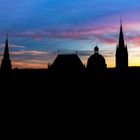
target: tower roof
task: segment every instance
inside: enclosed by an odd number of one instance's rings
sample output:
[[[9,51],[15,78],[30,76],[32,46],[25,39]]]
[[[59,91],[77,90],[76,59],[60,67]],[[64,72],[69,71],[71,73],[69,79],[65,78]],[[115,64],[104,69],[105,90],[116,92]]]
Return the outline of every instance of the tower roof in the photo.
[[[5,47],[4,54],[4,59],[9,59],[9,52],[8,39],[8,35],[6,35]]]
[[[116,68],[120,70],[123,70],[128,68],[128,54],[127,45],[125,45],[124,37],[123,32],[122,22],[121,20],[120,29],[119,42],[117,46],[116,53]]]
[[[120,22],[120,31],[119,38],[119,42],[118,46],[121,48],[122,46],[124,49],[125,45],[124,37],[123,33],[122,20]]]
[[[3,59],[1,65],[1,69],[5,70],[8,71],[6,70],[11,70],[12,68],[10,57],[9,53],[8,42],[8,35],[6,35],[5,47],[4,52]]]

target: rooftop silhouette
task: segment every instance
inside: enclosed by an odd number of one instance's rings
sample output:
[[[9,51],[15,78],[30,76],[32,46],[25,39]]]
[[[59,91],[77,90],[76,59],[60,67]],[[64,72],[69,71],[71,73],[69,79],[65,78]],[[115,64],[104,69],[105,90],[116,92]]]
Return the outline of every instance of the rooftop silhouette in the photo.
[[[61,73],[68,73],[79,72],[85,68],[82,62],[77,54],[58,54],[57,58],[56,58],[50,68],[50,70]]]
[[[8,99],[8,108],[13,102],[17,102],[16,106],[22,105],[23,106],[27,105],[27,106],[27,110],[31,111],[33,106],[36,104],[38,109],[46,113],[45,109],[54,106],[53,112],[56,107],[61,108],[58,105],[62,104],[66,111],[67,109],[66,105],[70,106],[74,106],[75,111],[79,110],[79,108],[83,103],[85,105],[81,108],[87,110],[88,108],[91,113],[93,108],[100,107],[99,112],[103,107],[108,108],[106,105],[108,102],[113,111],[112,105],[119,106],[121,101],[125,104],[129,101],[134,104],[133,97],[139,100],[138,96],[136,89],[139,91],[139,86],[140,76],[140,67],[128,67],[127,63],[127,59],[126,50],[124,44],[123,34],[121,25],[120,32],[120,36],[119,43],[117,49],[116,55],[117,61],[117,68],[107,68],[106,62],[103,56],[99,52],[99,47],[95,45],[94,52],[89,58],[86,66],[84,66],[77,53],[75,54],[58,54],[58,55],[52,64],[49,64],[49,69],[12,69],[9,52],[8,45],[8,38],[6,38],[5,48],[3,60],[1,65],[0,76],[0,81],[1,95],[6,96],[6,100]],[[131,93],[126,92],[126,89],[130,89]],[[78,107],[76,110],[75,108],[75,103]],[[31,109],[28,108],[31,105]],[[20,106],[18,110],[21,110]]]
[[[8,42],[8,36],[6,36],[5,47],[4,53],[3,55],[3,59],[1,63],[0,78],[4,78],[5,80],[5,75],[3,75],[3,72],[7,71],[10,72],[5,74],[10,76],[10,78],[15,79],[17,78],[18,80],[23,79],[27,79],[34,82],[33,79],[36,78],[40,81],[45,78],[47,80],[52,78],[55,79],[55,75],[58,79],[63,77],[65,77],[65,79],[69,78],[76,79],[74,78],[87,80],[89,78],[94,79],[101,78],[105,80],[111,79],[109,80],[117,79],[117,81],[119,77],[129,77],[130,79],[133,77],[138,78],[139,76],[140,71],[139,67],[128,67],[128,53],[127,46],[125,43],[123,32],[122,22],[121,21],[120,28],[119,39],[118,44],[116,48],[116,68],[107,68],[107,66],[105,58],[99,52],[99,47],[95,46],[94,50],[94,54],[90,55],[87,61],[87,65],[85,66],[80,59],[77,52],[72,54],[62,54],[58,53],[58,55],[52,64],[48,64],[48,69],[39,69],[41,70],[33,69],[13,69],[12,71],[12,66],[11,62],[10,57]],[[101,77],[96,76],[101,74]],[[87,79],[85,79],[87,75],[88,75]]]

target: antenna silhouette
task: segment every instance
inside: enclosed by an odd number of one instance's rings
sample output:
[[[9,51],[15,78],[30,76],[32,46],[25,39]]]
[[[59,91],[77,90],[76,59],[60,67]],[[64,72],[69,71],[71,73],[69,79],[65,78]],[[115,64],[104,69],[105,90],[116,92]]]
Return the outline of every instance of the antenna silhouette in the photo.
[[[120,23],[122,26],[122,19],[120,19]]]
[[[8,39],[8,33],[6,33],[6,39]]]
[[[122,27],[123,22],[122,17],[120,17],[120,24]]]
[[[58,56],[60,54],[60,50],[58,48]]]

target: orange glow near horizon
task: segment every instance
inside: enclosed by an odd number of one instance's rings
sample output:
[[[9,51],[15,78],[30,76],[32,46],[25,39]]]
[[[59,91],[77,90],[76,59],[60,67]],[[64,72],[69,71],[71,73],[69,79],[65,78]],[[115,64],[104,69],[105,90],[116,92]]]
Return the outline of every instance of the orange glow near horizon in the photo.
[[[48,63],[50,63],[50,62],[43,60],[33,60],[29,59],[31,60],[22,60],[20,61],[12,60],[12,64],[13,68],[17,68],[22,69],[26,68],[29,69],[39,69],[44,68],[42,69],[46,68],[44,69],[48,68]],[[132,49],[130,52],[129,59],[129,66],[140,66],[140,57],[139,55],[140,53],[138,52],[139,48],[135,48],[137,49]],[[106,63],[108,68],[114,68],[115,66],[115,57],[105,57]],[[88,57],[89,56],[84,56],[86,57],[80,57],[81,60],[85,66],[87,65]],[[132,50],[136,51],[137,50],[137,53],[132,53]],[[2,58],[1,56],[0,61],[1,63]],[[52,62],[54,61],[53,59]]]
[[[13,68],[26,69],[47,69],[48,67],[47,63],[45,64],[37,64],[39,63],[36,64],[24,62],[12,62],[12,64]]]
[[[29,69],[42,69],[40,68],[47,69],[48,67],[48,62],[44,63],[44,60],[42,63],[41,60],[39,64],[39,62],[35,63],[33,63],[29,61],[28,63],[27,59],[24,63],[24,61],[20,62],[13,61],[12,64],[13,68],[26,69],[26,68]],[[129,60],[129,66],[140,66],[140,57],[131,57],[130,55]],[[108,68],[114,68],[115,66],[115,57],[110,57],[112,58],[107,57],[106,59],[105,57],[106,63]],[[83,63],[86,67],[87,64],[87,60],[89,59],[84,59],[86,58],[82,59],[81,59]]]
[[[48,63],[53,63],[53,62],[55,58],[55,57],[48,56],[48,58],[42,58],[40,57],[43,55],[49,55],[45,53],[47,52],[42,53],[44,52],[39,52],[39,57],[37,52],[36,54],[36,51],[33,59],[27,59],[21,58],[23,59],[18,59],[14,58],[13,54],[11,59],[13,68],[17,68],[22,69],[26,68],[29,69],[47,69],[48,67]],[[134,47],[135,44],[133,44],[133,46],[128,45],[129,59],[129,66],[138,66],[136,67],[140,66],[140,47]],[[101,53],[105,58],[106,62],[108,68],[114,68],[115,66],[115,55],[114,50],[110,52],[113,52],[113,54],[109,56],[106,56],[106,55],[103,50]],[[88,58],[91,56],[79,56],[84,65],[86,66],[87,64]],[[1,55],[0,58],[0,62],[1,64],[2,57]],[[36,56],[37,55],[37,58]],[[41,61],[40,59],[41,58]]]
[[[140,57],[137,57],[129,59],[129,66],[140,66]]]

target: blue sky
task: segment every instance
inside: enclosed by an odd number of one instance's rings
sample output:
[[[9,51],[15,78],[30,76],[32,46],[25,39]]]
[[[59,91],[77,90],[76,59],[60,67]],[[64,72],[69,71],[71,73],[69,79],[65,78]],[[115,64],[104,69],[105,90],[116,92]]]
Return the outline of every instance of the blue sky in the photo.
[[[115,59],[115,48],[117,44],[119,31],[120,22],[120,18],[123,18],[123,23],[125,38],[128,44],[129,52],[129,65],[140,65],[140,60],[139,56],[140,52],[140,18],[138,13],[140,13],[140,0],[134,0],[133,1],[127,0],[62,0],[0,0],[0,61],[2,57],[5,38],[5,34],[8,33],[9,35],[9,40],[11,56],[12,62],[14,67],[23,68],[38,68],[47,67],[47,63],[52,63],[57,55],[57,50],[59,49],[61,53],[67,53],[71,52],[79,51],[79,55],[81,59],[85,64],[89,56],[93,53],[93,49],[96,44],[98,44],[101,53],[106,59],[108,67],[114,67]]]

